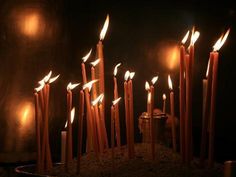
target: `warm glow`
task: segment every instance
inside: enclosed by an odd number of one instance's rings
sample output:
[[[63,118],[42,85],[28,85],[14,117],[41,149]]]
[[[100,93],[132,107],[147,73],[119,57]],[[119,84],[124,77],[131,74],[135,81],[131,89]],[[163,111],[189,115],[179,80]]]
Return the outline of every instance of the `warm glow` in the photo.
[[[49,81],[49,80],[51,76],[52,72],[51,70],[44,78],[43,80],[45,84],[46,83]]]
[[[200,32],[198,31],[194,32],[194,29],[191,36],[191,40],[190,45],[194,45],[195,41],[196,42],[200,35]]]
[[[49,79],[49,83],[51,83],[55,81],[59,78],[60,74],[54,77]]]
[[[71,111],[71,116],[70,114],[71,118],[71,125],[73,123],[75,115],[75,107],[73,107]],[[68,121],[66,121],[64,128],[68,127],[67,126]]]
[[[127,81],[130,75],[130,72],[128,71],[126,71],[124,76],[124,80]]]
[[[152,83],[152,85],[154,85],[158,79],[158,76],[154,76],[156,77],[153,77],[151,81]]]
[[[146,80],[145,84],[145,88],[147,91],[150,90],[150,86],[148,82]]]
[[[113,106],[117,104],[121,99],[121,97],[119,97],[119,98],[113,101],[112,102]]]
[[[100,94],[93,102],[92,100],[92,105],[95,106],[98,102],[102,102],[101,99],[103,99],[103,94]]]
[[[117,74],[118,68],[121,64],[122,63],[118,63],[115,67],[113,73],[114,76],[118,75]]]
[[[129,76],[131,80],[132,78],[133,80],[133,78],[135,74],[135,72],[130,72]]]
[[[181,42],[183,44],[185,44],[189,36],[189,30],[184,37]]]
[[[221,46],[222,47],[226,40],[229,34],[230,30],[229,28],[226,33],[221,36],[217,41],[213,47],[213,51],[217,51],[220,50]]]
[[[24,127],[30,125],[31,125],[31,121],[33,120],[33,113],[34,107],[32,103],[30,102],[24,102],[20,104],[18,108],[17,113],[18,116],[22,127]]]
[[[164,93],[162,97],[164,101],[165,99],[166,101],[166,95]]]
[[[170,75],[168,75],[168,85],[170,90],[173,90],[172,81]]]
[[[35,91],[38,92],[42,90],[44,86],[44,84],[40,85],[39,87],[35,88]]]
[[[206,77],[208,77],[209,73],[210,61],[210,60],[209,58],[208,62],[206,74]]]
[[[84,63],[87,61],[91,54],[92,50],[91,48],[90,50],[82,59]]]
[[[94,68],[100,61],[100,59],[98,59],[92,62],[91,63],[91,64]]]
[[[26,36],[30,36],[30,37],[38,35],[38,34],[40,30],[41,24],[40,24],[41,19],[39,18],[41,18],[39,14],[35,12],[30,12],[32,13],[26,14],[23,16],[22,15],[22,20],[20,26],[21,24],[21,29],[24,35],[25,34]]]
[[[99,80],[93,80],[83,85],[83,89],[84,91],[87,87],[88,88],[90,92],[91,89],[93,84],[97,82]]]
[[[80,83],[73,84],[70,82],[67,86],[67,91],[71,90],[78,86]]]
[[[106,34],[107,28],[108,30],[109,22],[109,15],[107,15],[105,22],[100,34],[100,40],[104,40],[104,38]]]
[[[148,92],[148,103],[152,102],[151,101],[151,92]]]

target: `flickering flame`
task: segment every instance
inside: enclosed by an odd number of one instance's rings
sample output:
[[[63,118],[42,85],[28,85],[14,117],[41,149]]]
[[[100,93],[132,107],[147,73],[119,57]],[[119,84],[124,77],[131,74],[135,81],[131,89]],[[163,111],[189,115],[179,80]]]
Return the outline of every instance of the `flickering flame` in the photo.
[[[41,85],[33,90],[37,91],[35,92],[38,92],[42,90],[44,86],[44,84]]]
[[[146,80],[145,84],[145,88],[147,91],[150,90],[150,86],[148,82]]]
[[[169,89],[172,90],[173,90],[173,88],[171,78],[169,74],[168,76],[168,81]]]
[[[166,101],[166,95],[164,93],[162,97],[164,101],[165,99]]]
[[[91,63],[91,64],[94,68],[100,61],[100,59],[98,59],[92,62]]]
[[[213,51],[217,51],[220,50],[221,46],[222,47],[226,40],[229,34],[230,30],[229,28],[226,33],[221,36],[217,41],[213,47]]]
[[[113,101],[112,102],[113,106],[117,104],[121,99],[121,97],[119,97],[119,98]]]
[[[106,34],[107,28],[108,30],[109,22],[109,15],[107,15],[105,22],[100,34],[100,40],[104,40],[104,38]]]
[[[184,37],[181,42],[183,44],[185,44],[189,36],[189,30]]]
[[[133,78],[135,74],[135,72],[130,72],[129,76],[131,80],[132,78],[133,80]]]
[[[88,88],[90,92],[91,89],[93,84],[97,82],[99,80],[93,80],[83,85],[83,89],[84,91],[87,87]]]
[[[130,72],[128,71],[127,70],[124,76],[124,80],[127,81],[130,75]]]
[[[192,33],[190,45],[194,45],[195,41],[196,42],[200,35],[200,32],[198,31],[193,32],[195,31],[192,32]]]
[[[91,48],[90,50],[82,59],[84,63],[87,61],[91,54],[92,50]]]
[[[71,116],[70,114],[71,118],[71,125],[73,123],[75,115],[75,107],[73,107],[71,111]],[[65,125],[65,129],[67,127],[68,121],[66,121]]]
[[[70,82],[67,86],[67,91],[71,90],[78,86],[80,83],[73,84]]]
[[[46,83],[49,81],[49,80],[51,76],[52,72],[51,70],[44,78],[43,80],[45,84]]]
[[[42,86],[44,86],[45,85],[44,80],[44,78],[41,80],[37,82]]]
[[[101,96],[99,102],[99,103],[103,103],[102,102],[104,98],[104,94],[101,94]]]
[[[92,102],[93,107],[94,106],[99,102],[100,102],[101,99],[103,99],[103,94],[101,94],[93,101]]]
[[[114,76],[116,76],[118,69],[118,68],[121,64],[122,63],[118,63],[115,67],[113,73]]]
[[[151,81],[152,83],[152,85],[154,85],[158,79],[158,76],[154,76],[156,77],[153,77]]]
[[[208,77],[210,64],[210,60],[209,58],[208,62],[206,74],[206,79]]]
[[[151,101],[151,92],[148,92],[148,103],[152,102]]]
[[[60,74],[54,77],[49,79],[49,83],[51,83],[55,81],[59,78]]]

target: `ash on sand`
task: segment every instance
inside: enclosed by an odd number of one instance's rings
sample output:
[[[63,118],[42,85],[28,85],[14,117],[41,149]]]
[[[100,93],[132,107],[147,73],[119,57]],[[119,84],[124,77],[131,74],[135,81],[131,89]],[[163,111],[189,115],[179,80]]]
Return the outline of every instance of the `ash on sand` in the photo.
[[[54,167],[50,174],[53,175],[63,177],[109,177],[113,176],[122,177],[223,177],[223,164],[215,164],[214,168],[210,169],[198,167],[198,159],[194,159],[190,166],[188,167],[182,164],[180,155],[176,153],[173,153],[172,149],[170,149],[162,145],[156,145],[156,160],[153,161],[151,160],[149,150],[150,144],[146,144],[136,144],[135,149],[136,155],[134,159],[128,159],[127,154],[127,150],[123,146],[120,152],[116,148],[115,163],[115,168],[112,173],[112,168],[111,151],[109,150],[101,155],[99,162],[93,154],[83,156],[81,160],[81,171],[80,175],[76,175],[76,160],[70,166],[70,173],[65,173],[63,166]]]

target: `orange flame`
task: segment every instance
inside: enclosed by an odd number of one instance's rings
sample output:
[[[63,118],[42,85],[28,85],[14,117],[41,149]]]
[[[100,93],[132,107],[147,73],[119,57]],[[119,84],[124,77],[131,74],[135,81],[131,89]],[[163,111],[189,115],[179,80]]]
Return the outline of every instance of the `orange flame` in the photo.
[[[153,77],[151,81],[152,83],[152,85],[154,85],[158,79],[158,76],[154,76],[156,77]]]
[[[67,91],[71,90],[78,86],[80,83],[73,84],[70,82],[67,86]]]
[[[162,96],[163,100],[166,100],[166,94],[162,94],[164,95]]]
[[[171,78],[169,74],[168,77],[168,85],[170,90],[174,90],[173,89]]]
[[[148,82],[146,80],[145,84],[145,88],[147,91],[150,90],[150,86]]]
[[[101,41],[105,39],[104,38],[106,34],[107,28],[108,30],[109,22],[109,15],[107,15],[105,22],[100,34],[100,39]]]
[[[98,59],[90,63],[94,68],[100,61],[100,59]]]
[[[118,75],[117,74],[118,68],[121,64],[122,63],[118,63],[115,67],[113,73],[114,76]]]
[[[189,31],[187,31],[186,35],[184,37],[181,42],[183,44],[185,44],[189,36]]]
[[[229,34],[230,30],[229,28],[226,33],[221,36],[217,41],[213,47],[213,51],[217,51],[220,50],[221,46],[222,47],[226,40]]]
[[[112,102],[113,106],[117,104],[121,99],[121,97],[119,97],[119,98],[113,101]]]
[[[126,72],[124,76],[124,80],[127,81],[130,75],[130,71],[129,70],[127,71]]]
[[[91,89],[93,84],[97,82],[99,80],[93,80],[83,85],[83,89],[84,91],[87,87],[88,88],[90,92]]]
[[[91,54],[92,50],[91,48],[90,50],[82,59],[84,63],[87,61]]]

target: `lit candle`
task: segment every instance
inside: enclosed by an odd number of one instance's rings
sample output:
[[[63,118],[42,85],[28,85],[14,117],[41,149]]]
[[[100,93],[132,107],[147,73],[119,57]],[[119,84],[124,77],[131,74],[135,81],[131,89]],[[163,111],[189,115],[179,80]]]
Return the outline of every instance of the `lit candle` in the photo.
[[[118,148],[122,147],[121,146],[120,131],[120,123],[119,110],[119,106],[117,103],[115,106],[115,124],[116,140]],[[122,63],[118,63],[115,67],[113,74],[114,88],[114,99],[118,99],[118,92],[117,79],[116,77],[118,68],[121,64]]]
[[[216,100],[217,82],[218,64],[218,57],[219,55],[217,51],[220,49],[226,40],[229,34],[230,30],[229,28],[228,31],[223,35],[218,40],[213,47],[213,59],[212,76],[211,101],[210,112],[209,131],[209,146],[208,162],[209,167],[211,167],[213,166],[214,156],[214,145],[215,127],[215,104]]]
[[[91,68],[91,79],[94,80],[96,79],[95,74],[95,69],[96,65],[100,62],[100,59],[98,59],[92,62],[91,63],[92,67]],[[97,96],[97,90],[96,83],[94,83],[92,90],[92,97],[94,100]]]
[[[168,77],[168,83],[170,91],[170,111],[172,122],[171,120],[172,124],[172,144],[174,152],[176,152],[176,127],[175,122],[174,107],[174,95],[172,83],[170,76],[169,74]]]
[[[163,110],[162,108],[164,114],[166,111],[166,95],[164,93],[162,97],[163,99]]]
[[[184,77],[185,69],[185,49],[184,45],[186,42],[189,36],[189,30],[184,37],[181,42],[180,51],[180,89],[179,98],[180,108],[179,106],[180,112],[180,152],[182,157],[182,161],[186,160],[185,159],[185,139],[184,135],[185,129],[185,124],[184,126],[185,120],[185,111],[186,107],[185,102],[185,94],[186,96],[185,89],[185,81]]]
[[[125,112],[126,128],[126,134],[127,142],[128,154],[129,158],[131,158],[130,145],[130,116],[129,111],[130,113],[129,102],[128,87],[128,81],[130,73],[129,71],[126,71],[124,78],[125,82],[124,80],[124,90],[125,106]]]
[[[145,84],[145,88],[147,92],[147,115],[150,116],[151,116],[151,97],[150,86],[148,82],[146,80]]]
[[[84,108],[84,93],[82,89],[80,92],[79,108],[78,125],[79,123],[78,127],[79,125],[78,132],[78,148],[77,163],[77,174],[80,174],[80,164],[82,153],[82,145],[83,129],[83,124]]]
[[[111,141],[112,157],[112,171],[114,172],[115,165],[114,164],[115,148],[115,129],[114,131],[115,127],[115,109],[116,109],[115,105],[120,101],[121,97],[117,99],[112,102],[111,111]]]
[[[77,87],[80,84],[75,84],[69,83],[67,86],[67,125],[68,123],[67,127],[67,131],[66,144],[66,157],[65,166],[66,170],[68,170],[68,166],[71,162],[73,158],[73,153],[72,146],[73,148],[72,137],[72,120],[71,122],[72,118],[71,116],[72,104],[72,92],[71,90]]]
[[[134,123],[133,106],[133,85],[132,80],[135,74],[135,72],[130,72],[129,78],[130,76],[130,78],[128,82],[128,90],[129,100],[129,104],[130,124],[129,123],[130,127],[130,154],[131,152],[130,157],[133,158],[134,158],[135,154],[134,147]]]

